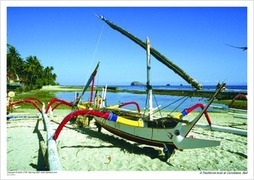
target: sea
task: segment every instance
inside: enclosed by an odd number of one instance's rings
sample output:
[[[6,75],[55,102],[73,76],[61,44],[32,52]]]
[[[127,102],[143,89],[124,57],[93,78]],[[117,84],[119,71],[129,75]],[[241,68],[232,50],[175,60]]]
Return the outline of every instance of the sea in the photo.
[[[153,95],[153,107],[163,110],[172,111],[181,111],[194,105],[198,103],[206,104],[208,100],[207,98],[195,97],[172,96],[170,95],[159,95],[155,94],[157,95]],[[141,109],[144,109],[148,107],[147,100],[147,94],[137,94],[126,92],[107,92],[106,95],[106,102],[105,100],[107,106],[112,105],[121,104],[121,103],[134,101],[138,103]],[[192,90],[192,86],[182,85],[172,85],[164,86],[157,85],[152,87],[153,89],[176,90]],[[58,98],[68,101],[73,101],[77,93],[81,94],[81,90],[80,92],[58,92],[54,95]],[[247,85],[227,85],[225,91],[233,92],[246,93],[247,91]],[[145,91],[147,87],[142,86],[118,85],[116,86],[108,86],[111,88],[117,88],[120,90],[128,90]],[[213,103],[211,107],[207,111],[218,111],[218,108],[211,108],[214,107],[220,107],[220,109],[228,109],[227,105]],[[212,85],[204,85],[202,89],[204,91],[215,91],[216,86]],[[86,91],[81,101],[89,101],[90,97],[90,91]],[[127,109],[133,109],[137,108],[133,105],[129,105]],[[195,111],[199,111],[202,109],[198,109]],[[101,92],[99,92],[101,96]]]

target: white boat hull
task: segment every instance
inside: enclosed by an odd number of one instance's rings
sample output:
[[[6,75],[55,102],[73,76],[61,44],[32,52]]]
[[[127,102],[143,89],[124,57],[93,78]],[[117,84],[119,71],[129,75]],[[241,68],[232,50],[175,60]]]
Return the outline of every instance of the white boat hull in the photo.
[[[135,127],[112,121],[110,121],[100,117],[94,117],[98,127],[102,127],[110,132],[119,136],[126,139],[143,144],[151,145],[153,146],[182,149],[186,149],[199,148],[217,146],[221,145],[219,141],[207,140],[200,139],[190,138],[183,136],[185,127],[182,126],[182,123],[175,123],[175,127],[170,128],[148,127],[148,122],[144,122],[144,127]]]

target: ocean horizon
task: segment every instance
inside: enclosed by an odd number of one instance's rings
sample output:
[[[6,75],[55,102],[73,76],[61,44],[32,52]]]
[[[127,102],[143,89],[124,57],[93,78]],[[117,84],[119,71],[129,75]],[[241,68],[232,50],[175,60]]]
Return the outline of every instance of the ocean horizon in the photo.
[[[161,95],[153,95],[153,107],[159,107],[164,110],[172,110],[177,109],[175,110],[181,111],[186,108],[188,108],[198,103],[206,104],[208,98],[195,97],[187,98],[183,101],[177,101],[180,99],[185,97],[181,96]],[[121,104],[119,103],[134,101],[138,103],[142,109],[146,108],[147,104],[147,94],[136,94],[128,92],[107,92],[106,99],[106,105],[110,105]],[[57,98],[66,100],[67,101],[73,101],[76,93],[81,93],[81,90],[76,92],[57,92],[55,95]],[[189,90],[194,89],[190,86],[182,85],[174,86],[176,85],[168,86],[163,86],[155,85],[152,89],[158,89],[181,90]],[[145,91],[147,87],[143,86],[120,85],[113,85],[107,86],[113,88],[111,87],[117,88],[121,90],[127,89],[128,90],[136,90]],[[247,85],[226,85],[226,91],[232,91],[242,93],[247,92]],[[206,85],[202,87],[204,91],[214,91],[217,87],[214,85]],[[84,96],[82,97],[82,101],[89,101],[90,97],[90,92],[85,92]],[[213,105],[222,107],[227,109],[227,105],[217,104],[213,103]],[[211,108],[207,110],[213,111],[213,109]],[[105,87],[103,86],[97,86],[98,87]],[[101,96],[101,92],[97,92],[100,94]],[[79,87],[84,87],[82,86],[76,86]],[[129,108],[132,109],[132,107]]]
[[[181,85],[152,85],[153,89],[176,90],[194,90],[194,88],[189,85],[185,85],[179,84]],[[107,85],[107,86],[112,88],[112,87],[121,89],[122,90],[126,89],[129,90],[146,90],[146,88],[145,84],[143,85]],[[247,85],[241,85],[233,84],[231,85],[226,85],[226,91],[236,91],[247,92]],[[216,85],[203,85],[201,91],[213,91],[216,89]],[[60,86],[71,87],[77,87],[81,88],[85,86],[83,85],[62,85]],[[105,85],[94,85],[97,87],[105,87]]]

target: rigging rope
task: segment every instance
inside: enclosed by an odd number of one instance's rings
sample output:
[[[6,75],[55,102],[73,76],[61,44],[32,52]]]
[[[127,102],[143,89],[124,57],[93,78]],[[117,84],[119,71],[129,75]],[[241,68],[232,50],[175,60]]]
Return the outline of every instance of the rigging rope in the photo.
[[[91,65],[90,63],[90,67],[95,58],[95,56],[97,52],[101,39],[102,35],[104,30],[105,24],[103,24],[99,37],[97,42],[95,50],[93,55]]]
[[[188,98],[188,96],[185,96],[185,98],[176,108],[172,110],[169,114],[170,115],[174,112],[175,112],[177,108],[183,104]]]
[[[190,97],[192,96],[190,95],[197,91],[196,89],[194,92],[191,92],[185,96],[182,97],[167,105],[153,112],[153,114],[154,114],[158,112],[162,113],[161,112],[161,110],[162,110],[174,104],[183,99],[184,99],[177,107],[170,112],[170,115],[172,113],[181,105]]]
[[[97,41],[97,43],[93,54],[92,59],[89,65],[90,68],[88,69],[93,69],[91,68],[93,63],[98,50],[99,45],[102,37],[102,35],[104,31],[105,24],[103,24],[101,30],[99,37]],[[87,76],[86,74],[87,78],[91,73],[92,72],[87,72]]]
[[[99,45],[101,41],[102,35],[104,31],[105,24],[103,24],[100,35],[99,36],[95,50],[92,60],[91,65],[90,63],[90,67],[93,62],[95,58],[95,56],[97,53]],[[98,84],[99,80],[99,73],[97,73],[96,84]]]
[[[151,114],[155,114],[159,112],[161,117],[162,117],[162,115],[161,111],[166,108],[174,104],[183,99],[185,99],[177,106],[175,106],[177,107],[173,109],[169,114],[170,115],[174,112],[175,112],[177,108],[181,106],[189,97],[192,97],[193,93],[194,93],[198,90],[196,89],[193,91],[192,91],[186,95],[182,97],[167,105],[152,112],[154,113]],[[146,111],[148,109],[147,105],[148,107],[148,96],[146,96],[145,111],[144,109],[143,117],[145,117]],[[153,94],[154,100],[156,104],[157,107],[159,107],[159,105],[156,98],[155,94]]]
[[[162,114],[160,110],[159,109],[159,105],[155,95],[153,94],[155,100],[156,106],[157,106],[161,117],[162,117]],[[157,112],[158,112],[158,111],[157,110]],[[154,114],[154,113],[153,112],[153,114]]]
[[[97,41],[97,42],[93,55],[92,59],[88,67],[90,68],[88,69],[93,69],[91,68],[93,63],[98,50],[99,45],[101,40],[102,35],[104,30],[105,24],[103,24],[102,27],[99,37]],[[79,101],[81,100],[84,93],[84,89],[82,93],[82,94],[79,98],[78,96],[78,101]],[[87,71],[86,76],[86,77],[90,77],[89,76],[90,73],[91,75],[91,71],[89,74],[89,71]],[[98,83],[98,80],[95,82]],[[87,86],[87,85],[88,84],[84,85]],[[98,64],[97,65],[98,67]]]

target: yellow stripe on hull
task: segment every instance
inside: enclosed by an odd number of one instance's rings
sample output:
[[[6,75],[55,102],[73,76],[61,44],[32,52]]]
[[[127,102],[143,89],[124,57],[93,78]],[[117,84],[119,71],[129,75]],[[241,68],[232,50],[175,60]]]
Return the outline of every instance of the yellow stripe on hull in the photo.
[[[121,123],[127,125],[138,127],[143,127],[143,121],[141,120],[132,120],[119,116],[118,117],[116,122]]]

